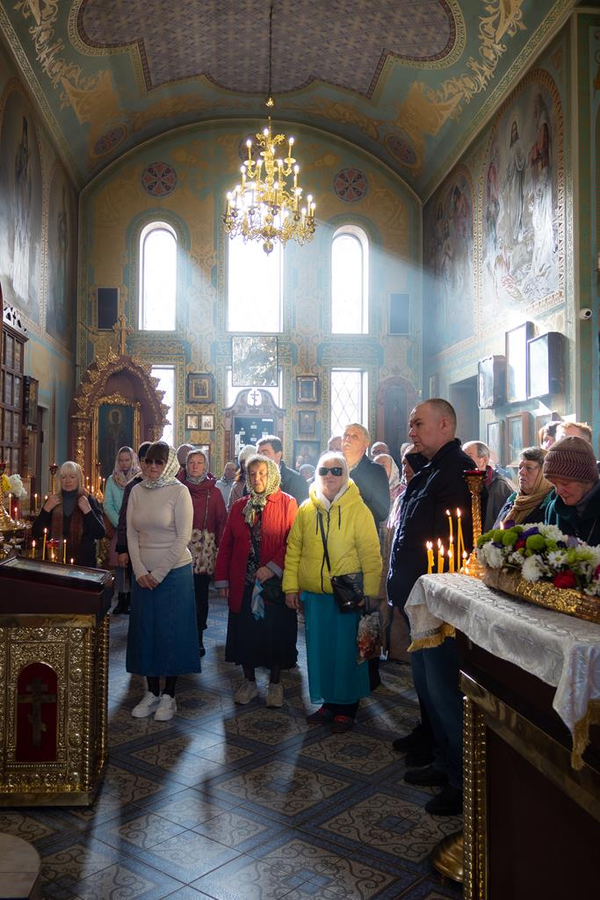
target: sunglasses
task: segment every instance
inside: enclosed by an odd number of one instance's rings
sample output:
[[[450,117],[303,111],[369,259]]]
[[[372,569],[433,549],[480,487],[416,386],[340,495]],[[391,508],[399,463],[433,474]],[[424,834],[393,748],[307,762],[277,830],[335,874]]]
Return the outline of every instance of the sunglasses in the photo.
[[[342,476],[343,472],[343,468],[340,466],[334,466],[332,467],[319,467],[318,472],[319,476],[325,476],[329,473],[336,477]]]

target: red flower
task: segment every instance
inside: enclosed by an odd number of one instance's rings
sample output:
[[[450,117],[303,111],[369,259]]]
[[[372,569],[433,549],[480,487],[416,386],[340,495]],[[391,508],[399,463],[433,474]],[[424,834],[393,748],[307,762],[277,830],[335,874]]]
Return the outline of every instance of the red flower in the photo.
[[[521,539],[520,539],[516,542],[515,546],[515,550],[518,550],[526,546],[526,544],[525,540]]]
[[[577,582],[575,574],[572,571],[568,570],[555,575],[552,580],[553,584],[558,588],[572,588],[576,586]]]

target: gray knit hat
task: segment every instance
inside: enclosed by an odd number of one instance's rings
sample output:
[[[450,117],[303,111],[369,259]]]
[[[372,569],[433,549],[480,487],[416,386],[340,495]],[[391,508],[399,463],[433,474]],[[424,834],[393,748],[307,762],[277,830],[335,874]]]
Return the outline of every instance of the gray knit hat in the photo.
[[[548,449],[543,466],[543,474],[548,479],[556,478],[585,483],[597,482],[599,476],[598,469],[592,445],[586,440],[579,437],[572,436],[563,438],[555,443]]]

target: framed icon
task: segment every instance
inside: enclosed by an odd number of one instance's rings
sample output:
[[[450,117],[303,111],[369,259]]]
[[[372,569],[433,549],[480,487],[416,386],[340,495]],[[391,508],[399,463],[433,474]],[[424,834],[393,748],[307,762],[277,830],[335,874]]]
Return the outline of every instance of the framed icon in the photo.
[[[314,375],[298,375],[296,378],[296,402],[301,403],[318,403],[319,381],[318,376]]]
[[[214,415],[210,414],[201,416],[200,429],[204,431],[210,430],[214,430]]]
[[[525,322],[521,325],[505,333],[506,363],[506,403],[514,403],[526,400],[528,389],[527,342],[533,337],[533,323]]]
[[[303,410],[298,412],[298,434],[310,436],[314,435],[316,430],[316,411],[312,410]]]
[[[187,377],[187,403],[209,403],[213,402],[213,397],[214,379],[212,374],[206,373],[189,373]]]
[[[198,414],[186,414],[186,430],[199,430],[199,418]]]

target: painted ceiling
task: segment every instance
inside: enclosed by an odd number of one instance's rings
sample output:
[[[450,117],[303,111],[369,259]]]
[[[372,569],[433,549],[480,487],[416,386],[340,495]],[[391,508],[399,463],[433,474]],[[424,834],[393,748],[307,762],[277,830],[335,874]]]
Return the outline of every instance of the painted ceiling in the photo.
[[[577,0],[274,0],[272,14],[272,53],[269,67],[269,0],[12,0],[0,3],[0,30],[30,88],[68,167],[80,187],[126,151],[178,126],[218,119],[256,119],[257,127],[263,124],[270,74],[275,105],[274,122],[307,124],[347,140],[383,161],[426,199],[518,77],[566,19]]]

